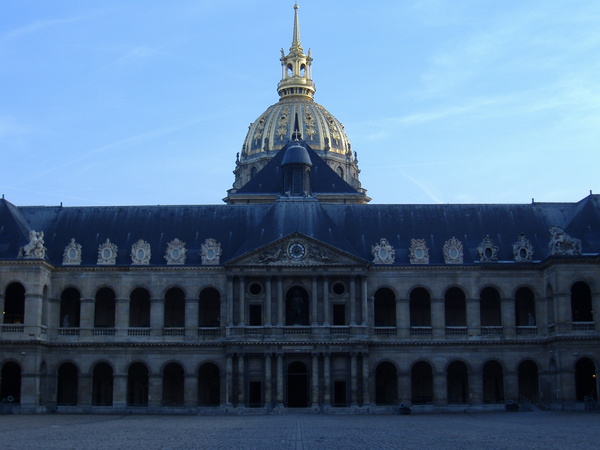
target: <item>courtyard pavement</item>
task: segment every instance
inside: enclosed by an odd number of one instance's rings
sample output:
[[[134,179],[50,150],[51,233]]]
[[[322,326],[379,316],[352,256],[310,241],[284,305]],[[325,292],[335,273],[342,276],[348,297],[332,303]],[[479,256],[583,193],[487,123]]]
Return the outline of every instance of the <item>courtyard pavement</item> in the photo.
[[[600,413],[519,412],[468,414],[464,413],[404,415],[318,415],[306,414],[211,416],[93,415],[0,415],[0,449],[90,449],[131,448],[158,449],[193,448],[212,449],[349,449],[354,448],[377,449],[403,448],[412,449],[596,449],[600,448]]]

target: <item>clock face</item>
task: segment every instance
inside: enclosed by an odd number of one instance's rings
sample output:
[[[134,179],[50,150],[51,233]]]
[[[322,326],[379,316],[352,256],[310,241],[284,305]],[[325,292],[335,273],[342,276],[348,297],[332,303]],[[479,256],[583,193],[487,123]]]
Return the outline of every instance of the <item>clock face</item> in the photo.
[[[293,259],[298,260],[302,259],[305,255],[306,254],[306,250],[303,244],[299,243],[294,243],[289,246],[288,251],[288,255]]]

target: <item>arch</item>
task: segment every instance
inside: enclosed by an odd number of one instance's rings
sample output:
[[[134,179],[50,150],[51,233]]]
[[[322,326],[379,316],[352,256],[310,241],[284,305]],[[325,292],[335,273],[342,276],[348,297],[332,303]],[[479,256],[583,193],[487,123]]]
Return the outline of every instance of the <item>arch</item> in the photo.
[[[163,368],[162,401],[163,405],[184,405],[184,370],[181,364],[176,362],[171,362]]]
[[[571,296],[571,300],[572,322],[593,322],[593,311],[591,290],[587,283],[579,281],[573,284],[570,290]]]
[[[92,405],[97,406],[112,406],[113,402],[113,368],[107,362],[98,362],[94,367],[92,373]]]
[[[536,326],[535,297],[533,291],[528,287],[521,287],[515,291],[515,312],[516,326]]]
[[[24,324],[25,300],[25,288],[20,282],[13,282],[8,285],[5,291],[4,308],[4,317],[3,324]]]
[[[164,298],[164,327],[185,327],[185,295],[182,289],[177,287],[173,287],[166,292]]]
[[[107,287],[103,287],[98,290],[95,297],[94,312],[94,328],[115,328],[116,295],[113,290]]]
[[[296,361],[289,364],[287,368],[286,380],[287,388],[287,407],[309,407],[309,373],[307,365],[300,361]]]
[[[127,406],[148,406],[149,379],[149,372],[147,367],[144,363],[136,362],[131,364],[128,370],[127,389]]]
[[[80,293],[76,288],[68,287],[61,292],[59,321],[60,319],[59,327],[67,328],[72,327],[78,328],[80,325],[80,301],[81,297]]]
[[[501,326],[501,313],[500,292],[494,287],[488,286],[481,290],[480,295],[480,320],[481,326],[494,326],[496,327]]]
[[[3,364],[0,374],[1,375],[0,384],[0,401],[18,404],[20,403],[21,395],[21,386],[22,370],[20,365],[13,361],[8,361]],[[9,400],[12,396],[12,401]]]
[[[466,296],[463,290],[458,287],[451,287],[444,293],[445,315],[445,325],[448,327],[466,327]]]
[[[220,303],[221,297],[219,291],[213,287],[206,287],[200,292],[199,299],[199,327],[220,327]]]
[[[140,287],[133,290],[130,295],[129,313],[129,327],[150,327],[150,294],[148,290]]]
[[[422,287],[417,287],[412,289],[409,295],[410,301],[410,327],[431,327],[431,296],[428,290]]]
[[[413,405],[426,404],[431,404],[433,401],[433,370],[431,365],[424,361],[418,361],[411,367],[411,401]]]
[[[287,291],[286,298],[286,325],[309,325],[309,297],[307,291],[303,288],[298,286],[294,286]]]
[[[78,401],[78,368],[71,362],[65,362],[59,366],[57,374],[57,405],[77,405]]]
[[[39,397],[39,402],[40,406],[46,406],[48,397],[48,373],[47,364],[45,360],[43,360],[40,365],[39,374],[40,372]]]
[[[469,397],[468,370],[467,365],[461,361],[454,361],[447,366],[447,396],[449,404],[463,404],[468,403]]]
[[[497,360],[490,360],[483,365],[482,372],[483,394],[483,403],[502,403],[505,401],[504,394],[504,371],[502,366]]]
[[[255,177],[258,171],[259,170],[255,167],[257,166],[252,166],[250,170],[250,177],[253,178]]]
[[[520,363],[518,367],[518,378],[519,394],[520,400],[524,398],[530,401],[537,401],[539,394],[539,385],[538,366],[533,360],[525,360]]]
[[[342,167],[337,165],[336,172],[343,180],[344,176],[344,171]]]
[[[575,365],[575,377],[576,397],[576,401],[580,402],[587,400],[598,400],[597,389],[597,382],[596,367],[593,361],[589,358],[580,358]]]
[[[555,317],[554,290],[552,285],[548,284],[546,288],[547,313],[547,322],[549,326],[553,326],[555,323]]]
[[[377,365],[375,372],[375,399],[377,405],[386,405],[397,404],[398,400],[398,391],[397,387],[398,383],[397,376],[397,370],[394,364],[388,361],[384,361]]]
[[[396,327],[396,297],[394,292],[390,288],[382,287],[375,292],[374,299],[374,325],[377,327]]]
[[[220,369],[215,363],[207,362],[201,365],[198,371],[198,405],[203,406],[218,406],[221,402],[221,386]]]

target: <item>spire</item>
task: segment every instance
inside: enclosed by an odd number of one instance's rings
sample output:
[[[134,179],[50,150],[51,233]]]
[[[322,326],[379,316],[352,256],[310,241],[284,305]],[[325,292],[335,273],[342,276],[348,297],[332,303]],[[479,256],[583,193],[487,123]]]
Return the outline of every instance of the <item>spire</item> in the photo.
[[[310,49],[307,56],[304,54],[300,38],[300,32],[298,11],[299,7],[296,3],[294,6],[294,20],[292,44],[286,56],[282,47],[281,52],[282,78],[278,85],[278,92],[282,100],[288,97],[305,97],[312,100],[316,89],[312,80],[312,59]]]

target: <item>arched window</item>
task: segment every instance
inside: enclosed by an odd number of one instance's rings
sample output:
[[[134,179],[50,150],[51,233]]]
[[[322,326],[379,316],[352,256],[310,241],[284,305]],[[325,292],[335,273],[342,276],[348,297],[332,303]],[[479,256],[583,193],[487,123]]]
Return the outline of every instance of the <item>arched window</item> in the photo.
[[[580,358],[575,365],[575,375],[576,397],[576,401],[597,400],[597,377],[595,364],[590,358]]]
[[[388,405],[397,404],[398,398],[397,386],[398,384],[396,367],[390,362],[385,361],[377,365],[375,372],[375,397],[377,405]]]
[[[184,371],[182,366],[177,363],[170,363],[163,369],[163,405],[184,405]]]
[[[109,288],[100,288],[96,294],[95,301],[94,328],[115,328],[115,294],[113,290]]]
[[[220,293],[214,288],[210,287],[202,290],[199,299],[199,327],[220,327]]]
[[[466,303],[465,299],[466,297],[464,293],[460,288],[452,287],[447,290],[445,294],[445,319],[447,327],[466,327]]]
[[[396,298],[394,292],[388,288],[381,288],[376,291],[374,298],[374,325],[377,327],[396,327]]]
[[[200,368],[198,372],[198,405],[205,406],[216,406],[220,405],[220,369],[213,363],[205,363]]]
[[[306,67],[303,63],[300,68],[300,75],[301,77],[305,77],[306,73]]]
[[[57,405],[77,405],[78,401],[78,371],[76,366],[73,363],[68,362],[61,364],[58,370],[57,385]]]
[[[433,401],[433,371],[431,365],[423,361],[421,361],[414,364],[411,369],[411,401],[413,405],[426,404],[431,404]]]
[[[539,394],[539,388],[538,367],[536,363],[530,360],[526,360],[519,365],[518,372],[518,376],[519,394],[521,400],[522,396],[531,402],[537,401]]]
[[[2,366],[0,384],[0,402],[19,404],[21,397],[21,379],[22,371],[20,366],[15,362],[9,361]]]
[[[288,64],[287,67],[287,77],[292,77],[293,75],[293,66],[290,64]]]
[[[501,327],[501,314],[500,295],[496,288],[490,287],[485,287],[480,294],[480,322],[482,327]]]
[[[95,406],[111,406],[113,402],[113,370],[111,366],[103,361],[94,366],[92,380],[92,404]]]
[[[342,167],[340,166],[339,165],[336,169],[337,174],[343,179],[344,177],[344,171]]]
[[[517,290],[515,294],[515,310],[516,326],[536,326],[535,301],[533,292],[528,287],[522,287]]]
[[[15,282],[8,285],[5,291],[4,316],[4,324],[24,324],[25,296],[25,288],[19,283]]]
[[[483,367],[482,373],[483,389],[483,403],[504,403],[504,382],[503,369],[501,365],[498,361],[488,361]]]
[[[468,369],[465,363],[460,361],[454,361],[447,367],[447,382],[448,404],[463,404],[469,401],[468,370]]]
[[[309,325],[309,303],[307,291],[300,287],[293,287],[287,292],[286,299],[286,325]]]
[[[75,327],[80,327],[80,293],[74,288],[67,288],[61,293],[60,312],[60,322],[59,326],[64,328]]]
[[[185,327],[185,294],[180,288],[171,288],[165,293],[164,314],[164,327]]]
[[[138,362],[132,364],[129,368],[128,372],[127,393],[127,406],[148,406],[148,397],[149,377],[148,368],[142,363]]]
[[[571,299],[572,321],[575,322],[593,322],[593,315],[591,291],[586,282],[575,282],[571,288]]]
[[[150,327],[150,294],[145,288],[137,288],[130,294],[130,304],[129,327]]]
[[[429,291],[421,287],[419,287],[412,290],[410,294],[410,327],[431,327],[431,303]]]
[[[250,173],[250,177],[253,178],[254,178],[257,173],[257,169],[254,165],[251,169]]]

